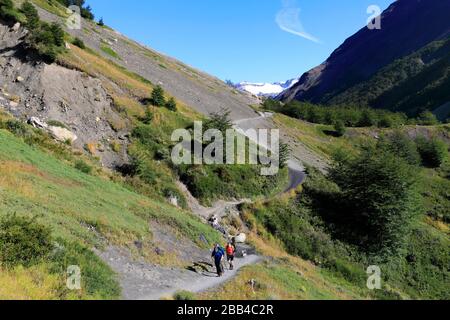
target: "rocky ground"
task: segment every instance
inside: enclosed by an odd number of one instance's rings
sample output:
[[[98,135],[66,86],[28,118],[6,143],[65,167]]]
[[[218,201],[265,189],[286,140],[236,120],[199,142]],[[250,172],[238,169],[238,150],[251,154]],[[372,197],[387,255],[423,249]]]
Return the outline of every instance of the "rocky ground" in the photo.
[[[70,70],[55,64],[50,65],[40,62],[34,61],[32,57],[27,56],[21,45],[22,39],[26,32],[22,27],[16,29],[0,24],[0,104],[9,112],[16,117],[25,121],[32,117],[43,123],[54,127],[53,132],[58,140],[69,139],[74,146],[80,149],[85,149],[101,159],[103,165],[111,168],[122,164],[127,161],[126,147],[126,124],[122,132],[110,124],[125,121],[114,111],[112,101],[107,92],[102,86],[101,81],[74,70]],[[123,146],[120,153],[114,152],[110,146],[113,141]]]
[[[235,270],[226,270],[224,276],[219,278],[215,272],[209,252],[205,252],[203,258],[194,262],[193,265],[202,266],[197,272],[187,269],[163,267],[151,264],[140,259],[136,259],[126,250],[115,247],[110,247],[106,250],[97,254],[111,266],[114,271],[118,273],[120,283],[122,287],[123,299],[128,300],[151,300],[168,299],[172,298],[175,293],[182,290],[196,293],[208,290],[216,287],[232,279],[239,271],[242,267],[259,262],[262,259],[256,255],[248,255],[235,259]]]
[[[124,36],[116,31],[103,27],[98,26],[94,23],[83,20],[82,30],[66,30],[71,34],[83,40],[87,46],[118,64],[139,75],[149,80],[154,84],[160,84],[165,90],[197,111],[207,115],[227,107],[232,113],[232,119],[240,119],[255,116],[255,112],[249,106],[258,103],[258,99],[248,94],[242,93],[227,85],[222,81],[184,64],[174,59],[161,54]],[[38,11],[43,20],[60,22],[64,25],[65,19],[43,10]],[[102,46],[107,46],[113,49],[120,58],[114,58],[101,50]]]

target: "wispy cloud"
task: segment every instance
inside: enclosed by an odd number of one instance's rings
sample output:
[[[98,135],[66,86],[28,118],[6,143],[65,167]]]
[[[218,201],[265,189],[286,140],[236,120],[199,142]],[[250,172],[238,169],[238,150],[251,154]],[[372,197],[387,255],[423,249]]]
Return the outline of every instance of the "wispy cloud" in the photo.
[[[301,22],[300,17],[300,9],[293,0],[283,0],[283,7],[277,14],[275,19],[280,29],[289,33],[302,37],[306,39],[318,43],[322,43],[319,39],[310,34],[306,32]]]

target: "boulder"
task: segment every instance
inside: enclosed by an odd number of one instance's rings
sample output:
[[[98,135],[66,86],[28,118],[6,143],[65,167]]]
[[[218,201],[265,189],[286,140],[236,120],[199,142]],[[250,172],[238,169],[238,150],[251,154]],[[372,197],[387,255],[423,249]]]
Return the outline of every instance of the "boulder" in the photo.
[[[174,196],[171,196],[169,199],[169,203],[174,206],[177,207],[179,207],[178,198]]]
[[[61,142],[71,141],[73,142],[79,138],[75,135],[75,134],[68,130],[64,128],[52,126],[51,125],[48,129],[49,133],[57,140]]]
[[[16,79],[16,82],[23,82],[24,80],[24,78],[20,76],[19,75]]]
[[[245,243],[246,241],[246,234],[242,233],[238,235],[235,238],[235,242],[238,243]]]
[[[21,25],[18,21],[17,24],[16,22],[12,28],[12,31],[16,32],[19,31],[19,30],[21,26]]]
[[[47,129],[48,127],[48,125],[44,122],[39,119],[39,118],[36,117],[32,117],[28,119],[27,123],[31,125],[36,128],[41,129]]]
[[[14,101],[10,101],[10,107],[15,108],[17,108],[19,104],[20,103],[18,103]]]

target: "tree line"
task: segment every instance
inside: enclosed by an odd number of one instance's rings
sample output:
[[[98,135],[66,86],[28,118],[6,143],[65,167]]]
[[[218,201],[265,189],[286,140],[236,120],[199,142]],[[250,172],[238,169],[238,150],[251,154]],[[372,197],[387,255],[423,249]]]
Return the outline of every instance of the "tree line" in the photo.
[[[334,125],[340,128],[345,127],[370,127],[391,128],[405,125],[414,124],[427,126],[439,124],[438,120],[432,112],[425,110],[414,118],[409,118],[406,114],[384,110],[365,107],[356,107],[348,105],[328,106],[317,105],[306,102],[293,101],[285,104],[273,99],[267,99],[262,104],[263,108],[267,110],[281,113],[291,117],[318,124]]]

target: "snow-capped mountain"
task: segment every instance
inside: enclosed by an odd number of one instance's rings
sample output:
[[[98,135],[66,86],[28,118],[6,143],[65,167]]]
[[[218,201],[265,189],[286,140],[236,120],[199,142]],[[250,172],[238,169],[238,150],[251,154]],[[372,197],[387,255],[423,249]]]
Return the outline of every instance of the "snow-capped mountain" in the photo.
[[[256,96],[267,97],[272,97],[278,95],[285,90],[290,88],[298,83],[299,79],[292,79],[284,82],[268,83],[257,83],[243,82],[235,84],[234,83],[234,87],[238,90],[248,92]]]

